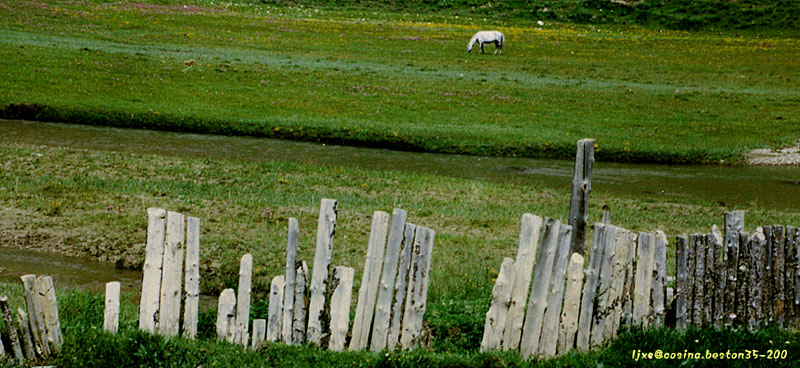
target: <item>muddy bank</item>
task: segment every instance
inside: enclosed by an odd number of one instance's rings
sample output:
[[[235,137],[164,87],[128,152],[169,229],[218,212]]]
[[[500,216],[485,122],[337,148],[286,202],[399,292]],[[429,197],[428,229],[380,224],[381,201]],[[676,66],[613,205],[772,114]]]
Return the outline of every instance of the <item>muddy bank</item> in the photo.
[[[747,164],[752,165],[783,166],[800,166],[800,141],[796,146],[777,150],[769,149],[757,149],[749,152],[745,155]]]

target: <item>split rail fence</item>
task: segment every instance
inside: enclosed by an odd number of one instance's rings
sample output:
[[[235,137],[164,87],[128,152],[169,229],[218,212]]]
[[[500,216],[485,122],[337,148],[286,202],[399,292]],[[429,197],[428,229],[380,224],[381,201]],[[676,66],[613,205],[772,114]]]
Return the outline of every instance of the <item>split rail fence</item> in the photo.
[[[564,354],[573,349],[584,351],[597,347],[613,339],[622,325],[647,328],[664,326],[680,328],[708,326],[756,329],[768,325],[800,327],[800,230],[791,226],[762,226],[750,235],[744,232],[744,211],[725,213],[724,235],[714,226],[711,233],[677,236],[676,241],[676,268],[674,277],[667,276],[666,260],[668,245],[663,231],[637,233],[605,223],[595,223],[588,265],[584,271],[584,256],[570,251],[572,228],[554,219],[525,214],[522,218],[517,259],[504,258],[492,291],[492,302],[486,318],[481,350],[517,350],[525,357],[549,357]]]

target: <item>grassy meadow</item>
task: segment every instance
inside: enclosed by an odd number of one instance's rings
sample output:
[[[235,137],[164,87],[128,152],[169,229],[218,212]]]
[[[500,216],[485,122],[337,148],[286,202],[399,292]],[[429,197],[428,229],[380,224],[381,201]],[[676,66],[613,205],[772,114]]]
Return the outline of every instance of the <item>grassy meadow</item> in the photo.
[[[113,3],[86,1],[5,1],[0,7],[0,117],[296,139],[424,151],[513,156],[572,157],[577,138],[597,138],[599,160],[680,163],[738,162],[744,152],[757,147],[786,147],[800,138],[800,95],[797,62],[800,46],[796,31],[752,30],[690,32],[623,25],[582,25],[547,22],[542,27],[531,21],[439,13],[413,15],[382,10],[345,10],[311,6],[279,7],[258,3],[199,0],[192,2]],[[492,28],[506,32],[507,44],[503,57],[465,53],[467,40],[477,30]]]

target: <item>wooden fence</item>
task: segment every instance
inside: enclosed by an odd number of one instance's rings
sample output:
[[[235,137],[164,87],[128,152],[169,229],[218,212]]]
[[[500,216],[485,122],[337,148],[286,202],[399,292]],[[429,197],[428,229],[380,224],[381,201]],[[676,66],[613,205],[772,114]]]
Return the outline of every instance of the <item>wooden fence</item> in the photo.
[[[4,333],[10,346],[8,351],[1,340],[0,342],[0,356],[9,355],[18,361],[46,359],[53,353],[59,350],[62,344],[62,337],[54,285],[51,276],[38,276],[30,274],[21,277],[25,302],[25,309],[17,308],[17,319],[15,323],[11,308],[6,296],[0,297],[0,310],[5,326]]]
[[[289,218],[285,274],[273,277],[271,284],[267,319],[255,319],[250,330],[250,294],[252,282],[253,258],[249,253],[241,257],[237,292],[227,288],[219,295],[216,326],[218,338],[255,349],[265,341],[295,344],[306,342],[333,350],[354,350],[413,349],[423,340],[422,320],[425,312],[434,238],[434,230],[406,222],[406,211],[396,208],[392,214],[380,211],[374,213],[354,321],[350,330],[350,313],[355,275],[353,268],[340,266],[330,272],[337,213],[337,200],[323,199],[321,203],[312,273],[305,262],[297,259],[299,229],[297,219]],[[181,276],[185,273],[183,335],[193,339],[197,330],[197,300],[199,292],[199,219],[158,208],[149,208],[148,213],[148,231],[139,319],[139,326],[143,330],[168,336],[177,336],[180,317]],[[113,334],[117,330],[119,310],[119,283],[113,282],[106,285],[106,305],[103,328]]]
[[[677,236],[676,241],[676,268],[674,277],[666,275],[667,239],[662,231],[637,233],[605,223],[596,223],[587,267],[584,271],[584,257],[579,253],[570,253],[571,227],[551,218],[544,219],[529,214],[523,215],[517,259],[504,258],[492,292],[492,302],[486,318],[481,350],[518,350],[525,357],[550,357],[563,354],[575,348],[583,352],[612,340],[621,326],[686,328],[690,326],[740,327],[754,329],[768,325],[800,327],[800,230],[790,226],[766,226],[757,228],[752,235],[744,233],[744,211],[726,212],[724,234],[714,226],[711,233]],[[527,297],[527,311],[522,307]],[[540,228],[542,243],[539,247]]]

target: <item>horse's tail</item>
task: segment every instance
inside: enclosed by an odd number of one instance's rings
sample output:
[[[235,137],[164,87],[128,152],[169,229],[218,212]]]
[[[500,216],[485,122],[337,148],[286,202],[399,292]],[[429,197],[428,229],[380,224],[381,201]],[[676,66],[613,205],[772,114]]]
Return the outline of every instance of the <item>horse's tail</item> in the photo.
[[[500,48],[504,48],[505,46],[505,38],[503,33],[500,33]]]

